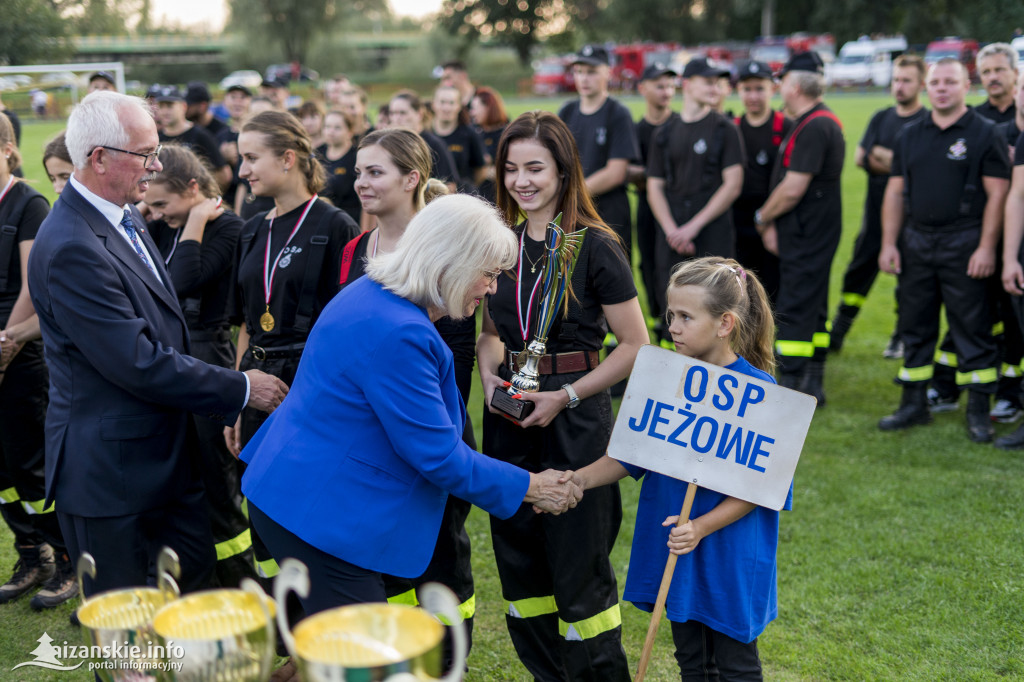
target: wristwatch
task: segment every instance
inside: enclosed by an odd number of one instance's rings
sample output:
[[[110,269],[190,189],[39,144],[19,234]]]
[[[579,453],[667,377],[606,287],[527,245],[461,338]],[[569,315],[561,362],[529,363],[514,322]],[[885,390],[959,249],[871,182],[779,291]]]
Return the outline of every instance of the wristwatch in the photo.
[[[569,401],[566,407],[570,409],[576,408],[581,402],[579,397],[572,385],[567,383],[560,388],[566,391],[569,397]]]

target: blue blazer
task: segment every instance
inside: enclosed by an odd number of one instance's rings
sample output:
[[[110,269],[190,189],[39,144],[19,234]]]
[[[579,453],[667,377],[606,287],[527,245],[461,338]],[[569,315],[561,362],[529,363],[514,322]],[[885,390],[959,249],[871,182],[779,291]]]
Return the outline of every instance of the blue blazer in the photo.
[[[134,215],[138,233],[152,254],[162,282],[149,270],[129,244],[101,214],[68,183],[39,230],[29,258],[29,286],[42,331],[50,383],[45,452],[46,497],[60,512],[88,517],[122,516],[161,506],[173,500],[197,480],[188,445],[189,411],[226,424],[233,423],[245,400],[246,380],[241,373],[209,365],[188,356],[189,336],[170,279],[139,214]]]
[[[474,451],[461,440],[466,414],[455,380],[453,357],[423,309],[389,292],[365,276],[345,288],[328,304],[309,336],[290,393],[241,453],[248,465],[241,486],[247,498],[274,521],[313,546],[363,568],[403,577],[418,577],[426,569],[435,546],[449,492],[505,519],[520,508],[530,482],[528,472]]]

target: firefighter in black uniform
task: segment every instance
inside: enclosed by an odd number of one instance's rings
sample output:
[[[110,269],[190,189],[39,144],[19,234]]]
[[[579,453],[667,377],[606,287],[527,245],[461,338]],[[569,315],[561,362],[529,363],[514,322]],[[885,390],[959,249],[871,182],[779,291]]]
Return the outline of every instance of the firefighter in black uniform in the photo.
[[[890,88],[897,105],[878,111],[872,118],[856,151],[856,164],[868,173],[868,181],[861,230],[855,243],[853,255],[844,275],[840,306],[832,322],[830,333],[830,351],[837,351],[841,349],[845,337],[861,308],[878,273],[878,258],[881,242],[881,217],[882,203],[891,168],[892,150],[897,133],[907,124],[926,116],[928,112],[919,102],[919,95],[924,86],[925,64],[919,56],[903,55],[895,61]],[[892,359],[901,357],[899,336],[894,332],[883,356]]]
[[[610,75],[610,57],[606,49],[599,45],[586,45],[575,55],[572,67],[579,98],[564,105],[557,114],[569,127],[578,148],[587,186],[601,217],[619,236],[628,254],[632,244],[630,208],[626,188],[629,163],[640,158],[631,114],[625,106],[607,94]]]
[[[988,279],[995,273],[997,247],[1010,169],[1005,143],[996,136],[993,124],[967,107],[964,100],[969,84],[965,68],[954,59],[941,59],[929,68],[926,86],[933,110],[930,116],[903,129],[897,141],[883,206],[883,242],[878,264],[884,271],[900,275],[900,335],[905,345],[904,366],[899,373],[904,395],[897,411],[878,422],[881,430],[895,430],[932,421],[925,393],[933,373],[932,358],[938,334],[940,305],[945,303],[951,336],[958,353],[957,385],[968,390],[967,423],[970,440],[987,443],[993,436],[988,407],[998,379],[998,353],[991,331],[992,315]]]
[[[670,119],[655,135],[649,152],[647,190],[649,204],[660,227],[655,242],[656,277],[655,292],[662,310],[666,310],[665,294],[671,272],[675,265],[688,258],[712,255],[731,258],[735,251],[735,233],[730,210],[743,185],[743,150],[738,131],[730,120],[709,106],[724,71],[710,65],[705,58],[695,58],[687,64],[683,73],[684,102],[681,116]],[[660,341],[667,347],[675,349],[667,329],[663,327]]]
[[[828,347],[827,314],[829,273],[841,234],[842,216],[840,179],[845,155],[845,143],[840,122],[821,100],[824,91],[823,62],[814,51],[793,55],[784,67],[780,89],[787,112],[795,119],[795,128],[784,140],[772,174],[772,191],[763,206],[755,212],[755,223],[768,249],[777,253],[780,259],[780,286],[777,301],[777,331],[776,351],[779,362],[779,384],[815,395],[820,407],[825,403],[823,384],[826,352]]]
[[[735,120],[745,151],[743,186],[740,196],[733,204],[733,220],[736,231],[736,258],[746,269],[755,271],[775,305],[779,282],[779,263],[777,255],[767,250],[754,224],[754,213],[769,196],[771,175],[783,138],[793,129],[793,122],[780,111],[774,111],[769,104],[776,89],[770,65],[753,60],[741,65],[738,74],[737,90],[745,112]]]
[[[1024,345],[1017,331],[1018,324],[1014,317],[1013,309],[998,283],[998,272],[990,295],[998,299],[993,316],[993,331],[1003,362],[1003,371],[1000,377],[996,395],[996,403],[989,415],[994,421],[1008,423],[1021,417],[1019,390],[1020,386],[1019,362]],[[991,43],[983,48],[976,57],[977,72],[987,96],[986,100],[974,107],[975,112],[997,124],[1013,124],[1017,110],[1015,97],[1018,68],[1018,55],[1015,49],[1007,43]],[[956,384],[957,364],[957,351],[948,331],[935,355],[935,371],[928,392],[928,400],[932,413],[952,411],[958,408],[960,392]],[[1011,147],[1016,140],[1015,136],[1010,142]]]

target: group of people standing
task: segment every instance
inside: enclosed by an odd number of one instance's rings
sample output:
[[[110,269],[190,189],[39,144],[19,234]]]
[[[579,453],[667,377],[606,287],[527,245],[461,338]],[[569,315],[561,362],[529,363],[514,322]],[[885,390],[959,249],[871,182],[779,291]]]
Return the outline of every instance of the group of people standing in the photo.
[[[632,232],[625,182],[642,182],[648,222],[639,244],[649,296],[666,318],[662,340],[674,350],[769,381],[778,355],[782,384],[821,394],[826,298],[820,283],[837,245],[842,131],[821,100],[821,63],[812,55],[798,55],[786,66],[781,92],[795,123],[774,115],[768,104],[775,86],[767,67],[753,62],[741,73],[740,90],[749,114],[737,123],[719,112],[721,72],[699,58],[683,73],[683,115],[670,113],[673,72],[657,65],[643,74],[646,137],[641,148],[627,110],[607,93],[608,57],[602,47],[586,46],[574,65],[580,98],[556,114],[530,111],[509,123],[498,93],[470,85],[463,65],[448,63],[429,113],[415,93],[401,90],[387,104],[387,126],[370,126],[364,94],[349,83],[325,111],[241,106],[252,95],[242,87],[229,90],[232,121],[218,131],[214,147],[181,143],[206,117],[203,88],[153,90],[153,102],[108,92],[90,94],[70,115],[62,153],[43,159],[60,197],[48,217],[41,199],[32,219],[16,221],[21,259],[12,259],[2,362],[36,364],[36,422],[33,486],[17,487],[23,501],[57,513],[49,535],[41,513],[18,542],[27,568],[47,564],[43,547],[52,547],[72,595],[71,561],[86,550],[96,558],[98,576],[85,582],[86,593],[145,583],[156,552],[166,544],[179,552],[185,591],[255,575],[269,581],[284,557],[300,557],[310,569],[313,590],[301,605],[307,614],[347,603],[382,600],[416,604],[416,587],[430,579],[450,585],[470,623],[476,607],[465,519],[473,503],[488,511],[510,635],[521,662],[539,680],[628,680],[616,576],[608,558],[623,518],[617,480],[644,471],[622,468],[604,456],[613,423],[610,389],[629,376],[637,350],[650,341],[629,261]],[[669,614],[684,675],[717,666],[724,678],[759,679],[756,639],[776,613],[774,559],[779,514],[716,495],[702,497],[691,522],[670,531],[660,526],[678,510],[683,488],[648,474],[626,598],[647,609],[653,601],[650,567],[673,551],[689,580],[673,586]],[[559,214],[565,233],[587,230],[563,315],[551,329],[538,392],[521,396],[536,408],[519,422],[489,407],[492,393],[505,389],[536,329],[546,230]],[[486,408],[479,451],[465,410],[476,363]],[[729,599],[691,589],[728,564]],[[753,268],[733,256],[756,252],[764,265],[765,290]],[[772,347],[771,295],[779,305],[779,340]],[[754,581],[744,579],[749,552],[760,556]],[[39,571],[16,597],[51,578]],[[0,217],[17,205],[0,197]]]

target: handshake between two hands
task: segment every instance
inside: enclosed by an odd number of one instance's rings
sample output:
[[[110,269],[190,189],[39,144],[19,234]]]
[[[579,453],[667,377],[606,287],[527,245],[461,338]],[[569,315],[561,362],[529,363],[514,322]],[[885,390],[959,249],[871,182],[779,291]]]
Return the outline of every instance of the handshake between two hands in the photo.
[[[574,471],[559,471],[550,469],[538,474],[530,474],[530,485],[523,502],[532,504],[535,512],[540,513],[545,512],[557,515],[576,507],[583,496],[585,485],[583,479]]]

